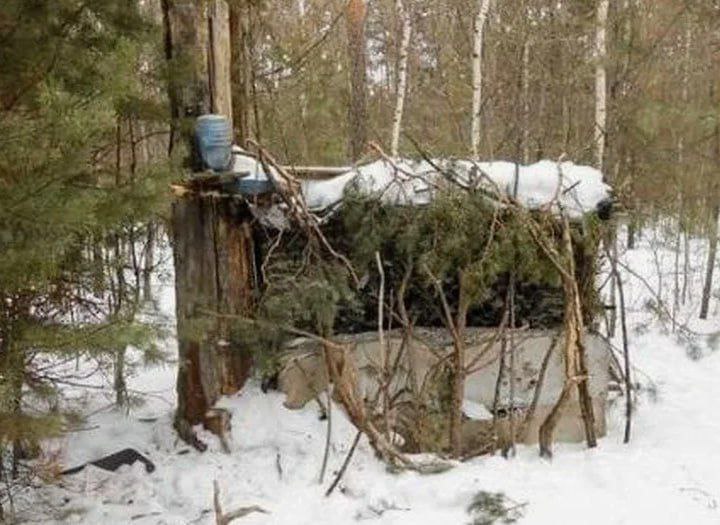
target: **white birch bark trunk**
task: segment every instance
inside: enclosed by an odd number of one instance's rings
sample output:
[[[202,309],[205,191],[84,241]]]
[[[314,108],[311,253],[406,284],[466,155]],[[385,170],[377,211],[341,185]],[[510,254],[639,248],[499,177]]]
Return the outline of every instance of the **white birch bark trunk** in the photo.
[[[487,19],[490,5],[490,0],[478,0],[478,8],[476,17],[474,23],[473,34],[472,81],[473,96],[472,102],[471,141],[471,149],[472,155],[475,160],[479,160],[480,128],[481,123],[480,121],[482,105],[482,56],[484,27]]]
[[[595,79],[595,128],[594,132],[596,167],[601,170],[603,169],[604,156],[605,152],[605,138],[607,118],[607,85],[605,59],[607,54],[606,35],[607,20],[608,16],[609,0],[599,0],[597,8],[597,17],[595,51],[596,68]]]
[[[406,8],[402,0],[397,0],[396,3],[397,14],[402,22],[402,38],[399,53],[398,76],[396,104],[393,121],[391,145],[391,156],[396,157],[398,156],[400,134],[405,103],[408,73],[408,57],[412,30],[410,10]]]

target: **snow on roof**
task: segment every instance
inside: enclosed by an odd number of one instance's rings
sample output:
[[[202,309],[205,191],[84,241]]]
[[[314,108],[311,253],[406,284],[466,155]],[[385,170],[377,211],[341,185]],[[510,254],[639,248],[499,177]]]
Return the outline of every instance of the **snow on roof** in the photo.
[[[515,197],[518,202],[530,209],[535,209],[556,201],[554,205],[556,212],[559,206],[572,217],[578,217],[597,208],[600,203],[611,196],[611,188],[602,181],[602,173],[597,169],[572,163],[543,160],[527,166],[505,161],[476,162],[460,159],[439,159],[428,162],[400,158],[392,160],[382,159],[359,167],[330,179],[301,181],[302,192],[309,209],[317,212],[332,209],[341,203],[347,190],[352,188],[361,193],[374,196],[389,204],[398,205],[422,205],[430,203],[438,190],[454,182],[466,187],[478,187],[510,197],[517,193]],[[260,181],[269,179],[263,167],[255,158],[235,146],[234,151],[234,171],[249,173],[248,178]]]
[[[446,186],[453,181],[465,187],[478,187],[512,197],[515,192],[515,181],[517,173],[517,201],[532,210],[555,201],[573,218],[594,210],[603,201],[610,197],[612,189],[602,181],[602,173],[592,167],[577,165],[571,162],[560,162],[545,160],[526,166],[504,161],[480,162],[475,163],[467,160],[435,160],[431,162],[398,159],[393,161],[379,160],[328,180],[306,180],[301,184],[307,205],[312,211],[322,211],[339,204],[342,200],[347,189],[351,187],[362,193],[376,196],[388,204],[403,205],[420,205],[429,203],[438,189]]]
[[[233,173],[248,173],[247,177],[253,180],[262,181],[269,180],[263,166],[255,157],[236,145],[234,145],[232,149],[233,155]]]

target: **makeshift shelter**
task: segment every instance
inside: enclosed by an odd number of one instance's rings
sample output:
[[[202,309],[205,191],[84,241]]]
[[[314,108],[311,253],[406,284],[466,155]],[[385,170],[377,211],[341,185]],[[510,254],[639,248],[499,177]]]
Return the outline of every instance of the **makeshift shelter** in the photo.
[[[474,223],[482,236],[483,221],[509,219],[510,211],[522,208],[528,213],[567,219],[571,225],[575,275],[580,288],[584,324],[591,328],[598,307],[595,291],[597,220],[608,217],[612,195],[598,170],[568,162],[543,161],[525,167],[513,163],[439,159],[417,161],[384,158],[330,178],[298,180],[266,158],[259,160],[236,149],[235,176],[223,183],[222,192],[237,192],[255,218],[256,281],[259,287],[257,319],[278,326],[287,324],[347,346],[350,350],[346,364],[357,378],[354,395],[364,400],[370,418],[382,411],[378,398],[392,399],[393,432],[407,451],[443,450],[446,446],[443,405],[448,395],[448,361],[455,343],[439,302],[438,289],[454,313],[458,308],[459,279],[445,277],[440,290],[422,278],[403,283],[403,260],[412,250],[398,246],[408,241],[406,228],[431,219],[424,216],[437,200],[460,193],[448,206],[463,202],[467,194],[478,207],[478,215],[460,220],[459,225]],[[508,267],[492,270],[482,296],[469,307],[464,338],[463,450],[489,450],[509,441],[536,442],[541,423],[549,416],[565,385],[562,326],[565,313],[562,284],[547,282],[523,268],[526,259],[541,260],[515,239],[502,245],[507,259],[492,262]],[[289,338],[286,331],[248,324],[234,335],[257,361],[273,361],[265,367],[278,369],[279,388],[287,394],[287,407],[297,408],[321,396],[331,381],[322,338]],[[582,340],[596,435],[605,433],[605,411],[610,355],[606,342],[584,329]],[[579,403],[571,403],[557,422],[556,439],[576,441],[586,436]],[[318,264],[307,258],[307,239],[297,231],[314,227],[329,246],[329,266],[317,273],[307,265]],[[384,269],[383,314],[378,311],[379,276],[362,245],[368,240]],[[346,264],[359,274],[352,285],[340,278],[341,286],[326,277],[329,268],[342,274]],[[398,320],[396,293],[402,286],[407,320]],[[512,323],[507,320],[510,286],[513,294]],[[547,228],[550,236],[561,234],[551,219]],[[383,229],[383,219],[395,225],[380,234],[372,228]],[[512,227],[523,230],[522,222]]]

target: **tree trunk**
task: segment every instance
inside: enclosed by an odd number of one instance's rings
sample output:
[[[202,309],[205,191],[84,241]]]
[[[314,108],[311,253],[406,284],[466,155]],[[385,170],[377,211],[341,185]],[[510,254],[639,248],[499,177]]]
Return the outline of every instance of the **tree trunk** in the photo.
[[[152,301],[152,275],[155,268],[155,254],[156,232],[158,224],[153,221],[149,221],[147,224],[147,228],[145,249],[145,253],[142,272],[143,276],[143,291],[142,295],[144,301]]]
[[[252,67],[250,56],[251,37],[250,30],[250,6],[245,2],[242,6],[231,3],[229,19],[231,47],[231,77],[233,109],[233,120],[236,131],[236,139],[241,146],[245,145],[247,139],[252,137],[250,122]]]
[[[684,221],[684,200],[682,195],[682,191],[678,188],[677,199],[678,203],[677,208],[678,221],[677,222],[677,229],[674,246],[674,263],[673,280],[674,284],[673,289],[673,296],[672,317],[671,322],[672,332],[676,332],[677,318],[679,314],[681,289],[680,286],[680,258],[682,247],[682,225]]]
[[[717,196],[720,189],[720,183],[714,182],[710,190],[713,201],[712,210],[712,221],[710,225],[709,238],[708,256],[705,279],[701,302],[700,319],[707,319],[712,288],[712,284],[717,251],[718,237],[718,221],[720,218],[720,197]],[[713,150],[715,161],[715,169],[720,168],[720,124],[715,124]],[[712,101],[715,94],[714,87],[711,86],[710,95]]]
[[[530,100],[529,81],[530,53],[530,41],[526,40],[523,45],[522,62],[522,76],[521,80],[522,94],[522,148],[522,162],[527,165],[530,161]]]
[[[229,321],[215,317],[213,313],[247,315],[253,310],[253,292],[256,286],[254,266],[254,247],[250,225],[251,216],[246,206],[231,199],[191,192],[174,203],[172,215],[179,363],[177,386],[178,402],[175,425],[181,437],[201,449],[205,447],[194,435],[192,426],[201,424],[224,439],[229,423],[229,415],[213,406],[220,396],[237,392],[247,379],[251,363],[250,357],[232,337]],[[193,151],[193,118],[200,114],[216,111],[230,118],[232,114],[230,60],[229,12],[225,0],[217,0],[207,3],[184,0],[163,0],[167,55],[171,68],[170,96],[175,122]]]
[[[402,25],[402,38],[399,55],[398,73],[397,94],[393,125],[391,144],[391,154],[394,158],[398,156],[401,127],[405,101],[408,72],[408,59],[411,35],[412,31],[411,20],[411,11],[407,9],[402,0],[397,0],[396,5],[397,14],[401,21]]]
[[[689,95],[689,83],[691,60],[692,27],[690,21],[689,16],[685,16],[685,21],[684,56],[681,99],[684,107],[688,107]],[[682,232],[682,236],[684,240],[684,258],[681,297],[681,303],[684,305],[686,301],[689,267],[688,234],[682,211],[678,221],[678,227]],[[684,133],[681,133],[678,142],[678,163],[681,170],[684,170],[685,151]],[[682,192],[679,197],[681,202],[681,210],[684,211]]]
[[[366,14],[367,8],[365,0],[349,0],[346,9],[346,16],[348,43],[348,51],[350,67],[350,99],[348,111],[349,153],[351,160],[356,161],[362,156],[367,140],[367,93],[365,35]]]
[[[609,0],[599,0],[597,8],[597,19],[595,49],[596,70],[595,75],[595,126],[594,131],[595,153],[596,166],[599,170],[603,170],[604,162],[605,147],[607,120],[607,99],[606,95],[607,89],[606,70],[605,61],[607,53],[606,44],[606,30],[609,4]]]
[[[466,376],[466,359],[465,336],[467,321],[467,314],[469,307],[469,299],[467,295],[467,285],[464,271],[459,271],[459,288],[458,306],[453,337],[454,348],[453,359],[453,369],[452,402],[450,424],[450,444],[453,457],[458,458],[462,457],[463,450],[462,433],[462,420],[463,414],[462,407],[464,399]]]
[[[212,314],[249,315],[253,309],[253,293],[256,287],[254,248],[248,208],[229,198],[193,196],[179,199],[173,205],[173,229],[179,362],[177,386],[178,404],[176,415],[176,427],[183,438],[196,443],[191,428],[198,423],[215,430],[213,426],[214,413],[209,412],[220,396],[237,393],[247,379],[251,365],[251,357],[232,336],[230,322]]]
[[[210,90],[212,105],[212,112],[226,116],[230,121],[232,126],[233,112],[231,90],[231,44],[228,6],[225,0],[215,0],[209,3],[207,17],[208,22],[210,83]]]
[[[480,122],[482,107],[482,66],[483,34],[490,6],[490,0],[478,0],[477,14],[474,22],[473,37],[472,74],[472,88],[473,92],[472,105],[471,138],[471,150],[473,159],[479,160],[480,131]]]
[[[717,251],[718,237],[718,221],[720,217],[720,205],[714,204],[712,214],[712,220],[710,228],[709,237],[708,256],[704,283],[701,301],[700,319],[707,319],[709,309],[709,305],[712,289],[712,284]]]
[[[209,81],[208,46],[208,26],[204,12],[204,4],[191,0],[162,0],[166,54],[170,68],[169,95],[173,120],[170,147],[171,152],[176,141],[183,138],[188,150],[194,155],[193,125],[195,117],[211,112],[211,101]],[[191,161],[195,165],[198,159],[194,157]]]

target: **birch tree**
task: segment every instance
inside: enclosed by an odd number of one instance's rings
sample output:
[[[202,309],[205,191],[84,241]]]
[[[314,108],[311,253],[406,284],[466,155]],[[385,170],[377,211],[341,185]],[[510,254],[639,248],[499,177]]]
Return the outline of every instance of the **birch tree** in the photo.
[[[594,134],[596,167],[602,171],[605,149],[605,137],[607,118],[607,79],[605,61],[607,53],[606,34],[607,23],[609,4],[609,0],[599,0],[597,8],[597,15],[595,49],[596,70],[595,73],[595,123]]]
[[[408,58],[412,29],[411,10],[407,8],[402,0],[396,0],[396,11],[402,25],[402,37],[399,54],[397,89],[396,105],[393,119],[393,123],[391,145],[391,154],[394,158],[398,156],[400,134],[406,94],[408,74]]]
[[[482,68],[483,34],[490,6],[490,0],[478,0],[476,17],[474,21],[473,36],[472,79],[473,98],[472,103],[471,142],[471,150],[473,158],[479,160],[480,126],[480,121],[482,106]]]

